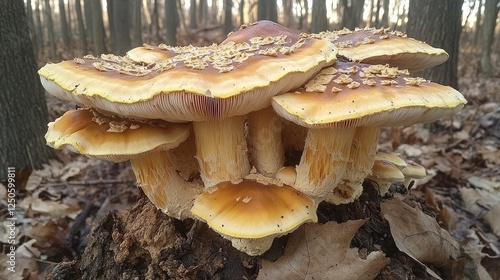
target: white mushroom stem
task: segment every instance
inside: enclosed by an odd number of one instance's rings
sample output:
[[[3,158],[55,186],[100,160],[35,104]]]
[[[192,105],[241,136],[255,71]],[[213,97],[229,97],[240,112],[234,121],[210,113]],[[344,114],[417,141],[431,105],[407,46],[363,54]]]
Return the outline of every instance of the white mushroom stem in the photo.
[[[195,198],[202,192],[203,188],[200,184],[186,182],[177,172],[170,151],[164,151],[146,154],[136,157],[130,160],[134,172],[139,186],[154,205],[168,215],[181,220],[193,217],[190,210],[194,203]]]
[[[346,204],[352,202],[361,195],[363,188],[362,184],[366,176],[370,175],[374,163],[380,129],[376,127],[358,127],[355,132],[351,147],[349,161],[341,183],[329,194],[325,197],[325,201],[338,205],[339,204]]]
[[[262,174],[266,176],[273,177],[278,170],[284,165],[284,156],[283,145],[281,139],[282,123],[270,105],[269,107],[258,111],[251,112],[248,116],[248,135],[251,159],[251,164]]]
[[[205,185],[206,189],[225,181],[238,182],[250,172],[250,166],[247,154],[247,145],[244,130],[244,119],[241,115],[220,120],[214,121],[193,122],[193,126],[196,144],[196,156],[198,160],[200,168],[200,175]]]
[[[322,198],[331,192],[338,184],[344,175],[350,154],[351,145],[355,130],[355,128],[329,128],[309,129],[304,149],[300,162],[296,169],[297,175],[296,182],[294,187],[298,190],[312,197]]]

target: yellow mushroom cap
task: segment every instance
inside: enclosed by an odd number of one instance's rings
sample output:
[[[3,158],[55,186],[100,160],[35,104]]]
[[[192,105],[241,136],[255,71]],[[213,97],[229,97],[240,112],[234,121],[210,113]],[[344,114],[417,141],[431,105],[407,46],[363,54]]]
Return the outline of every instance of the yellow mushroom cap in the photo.
[[[407,160],[407,166],[406,166],[400,170],[404,175],[405,177],[417,179],[421,179],[427,176],[427,172],[423,166],[411,160]]]
[[[399,182],[403,182],[405,178],[404,174],[400,170],[397,166],[390,162],[385,160],[375,160],[372,169],[372,173],[368,178],[372,179],[376,181]]]
[[[273,97],[272,106],[279,115],[288,120],[309,128],[373,126],[377,127],[409,125],[434,121],[441,117],[451,115],[461,110],[466,101],[461,93],[452,88],[427,81],[421,78],[409,77],[408,72],[382,65],[371,65],[337,61],[333,66],[325,68],[301,88],[294,91]]]
[[[205,47],[186,46],[182,47],[174,47],[163,45],[156,47],[146,46],[129,52],[128,56],[103,55],[99,58],[89,56],[55,64],[47,64],[39,70],[42,83],[46,90],[55,96],[94,108],[131,118],[160,119],[174,122],[215,120],[246,114],[269,106],[271,97],[300,86],[322,68],[332,64],[336,58],[336,51],[332,43],[323,40],[300,36],[279,25],[263,22],[247,27],[229,36],[222,44]],[[270,37],[265,33],[272,30]]]
[[[442,49],[433,47],[425,43],[412,38],[408,38],[405,33],[382,28],[379,29],[371,28],[351,30],[346,29],[337,31],[326,31],[312,36],[323,38],[335,44],[339,49],[339,56],[351,61],[372,64],[385,64],[402,69],[407,69],[411,72],[415,72],[438,65],[444,62],[448,59],[448,54]]]
[[[315,201],[286,185],[281,187],[272,185],[267,185],[246,179],[236,185],[229,182],[223,182],[216,186],[216,190],[211,193],[206,192],[197,197],[191,212],[199,218],[206,221],[209,226],[219,233],[235,238],[261,238],[269,236],[283,235],[295,229],[305,222],[317,222]]]
[[[187,138],[189,134],[189,124],[170,124],[162,121],[152,122],[141,122],[115,117],[107,117],[94,111],[87,109],[77,109],[66,112],[63,116],[48,124],[48,130],[45,136],[48,145],[56,149],[60,149],[66,147],[73,151],[90,157],[118,162],[125,161],[145,153],[156,151],[163,151],[175,148]]]
[[[389,153],[378,151],[377,151],[375,155],[375,159],[379,160],[383,160],[388,161],[392,163],[401,169],[407,166],[408,165],[406,161],[397,154],[395,153]]]

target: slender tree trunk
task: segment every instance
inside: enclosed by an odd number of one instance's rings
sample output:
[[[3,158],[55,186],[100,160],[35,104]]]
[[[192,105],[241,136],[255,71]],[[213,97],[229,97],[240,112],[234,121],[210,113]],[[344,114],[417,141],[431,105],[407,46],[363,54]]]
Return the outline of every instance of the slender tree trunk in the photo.
[[[190,29],[194,30],[195,29],[198,27],[197,22],[197,5],[196,0],[190,0],[189,19]]]
[[[53,22],[52,17],[52,13],[51,9],[50,2],[49,0],[45,0],[44,3],[44,20],[46,21],[46,25],[48,37],[49,45],[49,57],[52,58],[56,58],[56,44],[55,39]]]
[[[384,12],[382,16],[382,19],[381,26],[385,27],[389,27],[389,0],[383,0],[383,6]]]
[[[115,33],[115,44],[114,53],[120,55],[124,55],[127,51],[131,49],[130,28],[130,19],[129,15],[130,13],[128,0],[113,0],[113,19],[112,23],[113,29]]]
[[[449,56],[448,61],[431,69],[423,71],[417,74],[438,83],[458,88],[457,66],[458,62],[458,51],[461,28],[461,17],[463,0],[443,0],[439,1],[429,0],[410,0],[410,5],[408,17],[408,35],[425,42],[435,47],[441,48],[448,52]]]
[[[486,76],[492,76],[493,72],[493,67],[491,61],[491,51],[493,43],[494,32],[498,13],[497,4],[498,0],[485,0],[484,4],[485,8],[482,30],[483,43],[482,46],[482,53],[480,61],[479,69],[479,73],[483,74]]]
[[[211,14],[210,19],[212,23],[217,23],[218,21],[218,1],[216,0],[212,0],[211,3]],[[227,0],[223,0],[225,1]]]
[[[33,44],[33,50],[36,58],[38,56],[38,52],[39,46],[38,48],[36,37],[37,35],[35,29],[35,24],[33,16],[33,12],[32,1],[27,1],[26,4],[26,13],[29,31],[30,37]]]
[[[18,171],[23,167],[40,168],[42,163],[46,162],[52,154],[45,143],[44,136],[48,119],[48,115],[43,92],[36,70],[37,66],[33,52],[33,47],[30,38],[23,0],[11,0],[9,1],[0,1],[0,60],[0,86],[2,90],[0,94],[0,123],[1,127],[0,140],[0,179],[6,178],[8,167],[14,168]]]
[[[199,0],[198,13],[198,23],[202,24],[206,24],[208,21],[208,5],[207,0]]]
[[[59,0],[59,8],[60,20],[61,30],[63,41],[64,47],[69,50],[71,42],[70,39],[70,35],[66,14],[66,10],[64,0]]]
[[[319,33],[319,32],[327,30],[328,28],[327,14],[326,7],[326,1],[324,0],[313,0],[312,11],[311,32],[314,33]]]
[[[479,0],[478,9],[476,15],[475,31],[474,42],[475,46],[476,44],[477,46],[480,39],[481,33],[481,27],[482,16],[481,9],[482,11],[483,0]]]
[[[258,0],[258,15],[257,13],[258,20],[266,19],[272,21],[277,22],[277,4],[276,0]]]
[[[84,0],[84,8],[85,22],[87,29],[86,28],[87,32],[88,40],[89,42],[93,42],[94,38],[93,31],[94,30],[93,25],[91,1],[94,1],[92,0]]]
[[[141,0],[131,0],[132,2],[132,8],[131,6],[132,14],[132,47],[142,46],[142,22],[141,13],[142,15],[141,8]]]
[[[84,24],[82,10],[80,0],[75,0],[75,9],[77,18],[78,26],[79,39],[82,50],[83,55],[89,54],[88,53],[88,49],[85,25]]]
[[[110,43],[111,48],[114,52],[117,48],[116,43],[116,33],[114,19],[114,12],[115,0],[106,0],[108,23]],[[118,5],[123,5],[123,3],[121,4]]]
[[[157,41],[161,41],[160,30],[160,26],[158,4],[158,0],[154,0],[153,6],[152,17],[152,22],[151,27],[152,25],[152,32],[150,33],[154,34],[155,37]]]
[[[40,0],[36,0],[35,3],[35,10],[36,30],[35,35],[37,48],[38,50],[38,54],[42,53],[44,49],[44,44],[43,27],[41,17],[40,4]]]
[[[244,24],[245,22],[245,16],[244,18],[245,12],[245,0],[240,0],[239,7],[239,14],[240,22],[239,20],[240,26]]]
[[[342,18],[342,27],[347,27],[345,28],[353,29],[357,27],[361,27],[362,17],[364,5],[364,0],[342,0],[343,11]]]
[[[293,9],[293,5],[292,1],[286,0],[282,0],[283,12],[284,25],[287,27],[292,27],[294,24],[293,12],[292,7]]]
[[[233,31],[232,14],[232,7],[233,3],[232,0],[224,0],[224,34],[227,34]]]
[[[92,27],[94,50],[94,54],[99,55],[107,52],[105,44],[105,35],[102,14],[102,8],[100,0],[90,0],[91,9],[92,17]]]
[[[166,38],[166,43],[169,45],[175,46],[177,45],[176,36],[177,32],[177,28],[179,23],[177,11],[177,1],[175,0],[166,0],[165,7],[165,27],[167,35]]]
[[[374,26],[377,28],[381,27],[380,26],[380,13],[381,5],[380,0],[377,0],[376,4],[375,15],[375,21]]]

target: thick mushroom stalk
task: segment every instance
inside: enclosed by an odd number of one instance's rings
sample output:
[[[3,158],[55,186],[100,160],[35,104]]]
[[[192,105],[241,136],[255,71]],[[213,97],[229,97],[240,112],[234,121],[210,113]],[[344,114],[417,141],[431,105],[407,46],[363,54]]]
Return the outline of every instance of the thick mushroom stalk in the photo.
[[[370,174],[374,163],[377,146],[377,142],[380,129],[376,127],[357,127],[354,135],[350,152],[350,156],[345,173],[340,184],[325,198],[326,201],[337,205],[340,204],[344,204],[352,202],[361,195],[363,188],[362,184],[366,176]]]
[[[187,182],[180,176],[175,168],[175,162],[171,155],[171,151],[162,151],[140,156],[134,158],[130,160],[134,172],[136,176],[138,186],[141,187],[146,195],[154,205],[168,215],[181,220],[193,217],[190,210],[196,197],[200,194],[203,188],[200,183]]]
[[[221,182],[228,181],[237,183],[250,172],[250,166],[247,154],[247,145],[244,132],[244,121],[243,117],[233,117],[215,121],[192,122],[196,141],[197,157],[200,168],[200,175],[207,189]]]
[[[281,138],[282,125],[281,121],[277,116],[272,107],[269,107],[259,111],[251,112],[248,116],[248,135],[250,150],[251,162],[254,167],[262,174],[269,177],[273,177],[279,169],[283,167],[284,163],[284,157],[283,144]]]
[[[353,139],[355,128],[346,128],[341,127],[337,128],[328,128],[310,129],[307,136],[303,153],[299,165],[296,167],[297,177],[295,184],[296,189],[310,196],[317,197],[323,197],[332,191],[340,181],[345,173],[347,164],[349,160],[351,145]]]

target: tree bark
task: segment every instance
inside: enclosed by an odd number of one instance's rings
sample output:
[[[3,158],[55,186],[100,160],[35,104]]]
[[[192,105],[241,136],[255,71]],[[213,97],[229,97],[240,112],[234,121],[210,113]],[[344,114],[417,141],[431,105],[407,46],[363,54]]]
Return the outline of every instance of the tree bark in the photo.
[[[157,41],[161,41],[160,30],[159,12],[158,7],[158,0],[154,0],[153,4],[152,19],[152,26],[151,24],[152,32],[150,33],[154,34],[155,37]]]
[[[43,52],[44,46],[43,26],[42,24],[41,17],[40,4],[40,0],[36,0],[35,3],[35,13],[36,27],[35,38],[38,52],[40,53]]]
[[[100,0],[90,0],[91,11],[92,19],[92,29],[94,49],[94,54],[99,55],[107,52],[105,44],[105,35],[102,14],[102,8]]]
[[[232,11],[233,1],[231,0],[224,0],[224,28],[223,30],[224,34],[228,34],[233,31],[234,27],[233,28],[232,15]]]
[[[107,11],[108,21],[109,34],[110,42],[111,49],[114,51],[116,50],[116,33],[114,19],[114,12],[115,0],[106,0]]]
[[[197,22],[197,5],[196,0],[190,0],[189,19],[190,29],[194,30],[195,29],[198,27]]]
[[[277,22],[277,4],[276,0],[258,0],[258,12],[257,14],[258,20],[263,20],[265,19]]]
[[[26,13],[28,24],[30,36],[31,40],[33,44],[33,50],[36,58],[38,55],[39,46],[37,45],[38,41],[35,37],[39,35],[37,33],[36,35],[35,24],[33,14],[33,12],[32,1],[27,1],[26,4]]]
[[[324,0],[313,0],[312,7],[312,11],[311,32],[314,33],[318,33],[322,31],[324,31],[328,29],[328,24],[326,6],[326,1]]]
[[[64,0],[59,0],[59,10],[60,18],[61,32],[63,40],[64,47],[69,50],[71,44],[70,33],[68,25],[67,17],[66,16],[66,12]]]
[[[384,12],[382,16],[382,20],[381,25],[383,27],[389,27],[389,0],[383,0],[383,4]]]
[[[349,29],[353,29],[357,27],[361,27],[362,18],[364,6],[364,0],[342,0],[343,11],[342,18],[342,27],[345,27]]]
[[[78,26],[78,33],[80,44],[82,48],[82,54],[84,55],[88,54],[88,49],[86,31],[84,23],[83,18],[82,10],[80,0],[76,0],[75,3],[75,9],[77,18]]]
[[[143,42],[142,39],[142,25],[141,0],[130,0],[132,1],[131,5],[132,19],[132,47],[136,47],[141,46]]]
[[[92,0],[84,0],[84,10],[85,22],[87,29],[86,28],[87,32],[88,40],[89,42],[93,42],[93,21],[92,12],[91,1],[94,1]]]
[[[48,37],[49,45],[49,57],[52,58],[56,58],[56,45],[54,32],[54,28],[52,16],[52,12],[49,0],[45,0],[44,3],[44,20],[46,20],[46,25]]]
[[[481,23],[482,15],[481,11],[482,11],[483,0],[479,0],[478,9],[476,14],[475,33],[474,40],[474,44],[477,45],[479,41],[481,34]]]
[[[448,85],[458,89],[457,63],[458,65],[458,51],[461,28],[461,17],[463,0],[444,0],[440,1],[426,0],[410,0],[410,4],[408,18],[408,36],[412,37],[425,42],[435,47],[441,48],[448,52],[449,58],[447,62],[427,70],[418,73],[417,75],[441,84]]]
[[[177,28],[179,23],[179,20],[177,12],[177,1],[175,0],[166,0],[165,7],[165,17],[166,39],[166,44],[174,46],[178,45],[177,44],[176,36],[177,32]]]
[[[113,0],[113,19],[112,24],[115,35],[115,47],[113,52],[119,55],[124,55],[127,51],[131,49],[130,28],[130,6],[128,0]]]
[[[51,157],[51,150],[46,146],[44,136],[48,119],[48,115],[43,92],[36,70],[37,66],[29,33],[23,0],[12,0],[10,1],[0,1],[0,50],[0,86],[2,90],[0,94],[0,124],[2,128],[0,135],[0,179],[6,177],[8,167],[13,167],[18,171],[25,167],[38,168]]]
[[[283,21],[284,26],[291,28],[294,24],[293,9],[293,5],[292,1],[286,0],[282,0],[284,23]]]
[[[484,14],[484,18],[482,28],[483,43],[482,48],[482,53],[480,61],[479,69],[479,73],[489,77],[493,76],[493,67],[491,61],[491,51],[493,43],[494,34],[497,17],[498,12],[497,5],[498,0],[485,0],[484,7],[485,5]]]

